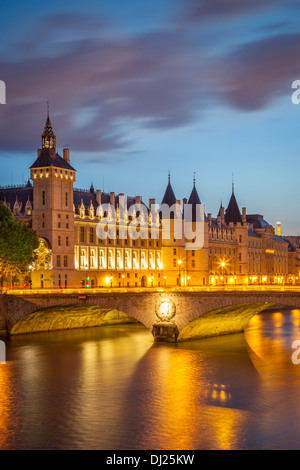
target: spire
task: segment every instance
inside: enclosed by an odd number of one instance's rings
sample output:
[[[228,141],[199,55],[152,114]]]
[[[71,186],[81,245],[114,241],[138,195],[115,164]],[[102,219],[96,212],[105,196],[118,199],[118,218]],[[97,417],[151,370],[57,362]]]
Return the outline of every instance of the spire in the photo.
[[[170,171],[168,174],[168,185],[165,192],[163,199],[161,204],[166,204],[170,207],[174,204],[176,203],[176,198],[171,185],[170,178]]]
[[[278,218],[277,227],[277,233],[276,231],[277,236],[280,236],[281,238],[281,223],[279,219]]]
[[[47,118],[46,122],[42,136],[42,148],[45,149],[56,149],[56,137],[53,131],[52,125],[50,120],[49,103],[47,100]]]
[[[191,205],[192,207],[192,220],[193,222],[197,220],[197,212],[199,215],[199,208],[196,206],[198,205],[202,204],[201,203],[196,187],[196,181],[195,174],[194,172],[193,183],[193,188],[188,201],[188,205]]]
[[[218,214],[219,217],[221,214],[221,209],[223,209],[222,199],[220,203],[220,208]]]
[[[235,197],[234,190],[234,181],[232,184],[232,193],[230,201],[226,210],[225,217],[225,222],[228,223],[232,222],[234,223],[238,223],[238,222],[242,223],[242,217]]]

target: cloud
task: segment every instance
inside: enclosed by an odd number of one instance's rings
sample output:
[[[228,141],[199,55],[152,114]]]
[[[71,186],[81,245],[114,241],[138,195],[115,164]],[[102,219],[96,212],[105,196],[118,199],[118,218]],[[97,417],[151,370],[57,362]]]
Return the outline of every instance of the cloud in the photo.
[[[1,77],[7,84],[7,105],[1,107],[0,120],[0,150],[29,152],[40,145],[40,139],[46,115],[46,99],[50,100],[52,122],[57,135],[59,147],[67,143],[75,151],[81,151],[84,158],[89,159],[88,153],[129,150],[140,127],[163,130],[186,126],[193,123],[211,107],[222,101],[235,108],[250,111],[263,108],[283,93],[288,93],[291,82],[300,77],[300,71],[297,59],[300,46],[300,34],[278,35],[267,39],[253,40],[229,52],[220,49],[212,54],[208,46],[190,41],[190,37],[179,28],[173,27],[147,34],[126,35],[109,38],[104,34],[97,34],[103,19],[85,15],[82,24],[78,15],[58,15],[55,22],[46,23],[42,18],[38,24],[43,27],[45,40],[36,45],[36,32],[27,40],[31,54],[14,57],[11,62],[0,60]],[[64,37],[59,38],[55,33],[68,20]],[[249,2],[240,0],[244,9],[250,8]],[[207,15],[210,7],[202,2]],[[80,34],[72,35],[73,30],[78,30]],[[231,0],[231,8],[238,3]],[[218,0],[209,0],[216,6]],[[86,36],[87,29],[94,33]]]
[[[184,9],[181,15],[181,22],[187,22],[194,23],[210,21],[231,19],[235,16],[258,12],[267,8],[276,7],[287,2],[280,0],[187,0],[184,6]]]
[[[251,43],[238,48],[235,52],[226,57],[226,61],[223,61],[220,65],[224,77],[223,84],[219,83],[216,91],[219,97],[223,98],[232,106],[248,111],[261,109],[265,107],[272,101],[285,94],[288,100],[291,93],[291,85],[294,80],[300,77],[300,65],[297,59],[300,47],[300,34],[286,34],[276,36]]]
[[[8,104],[0,116],[1,150],[30,150],[42,131],[42,122],[46,99],[50,100],[53,124],[58,136],[63,136],[64,142],[79,150],[95,152],[126,147],[132,137],[123,135],[124,121],[128,129],[130,121],[135,121],[137,125],[160,128],[171,128],[183,125],[193,120],[196,112],[199,89],[197,84],[200,64],[189,56],[188,45],[175,34],[155,33],[132,38],[124,37],[109,41],[105,38],[71,40],[63,50],[56,38],[51,46],[52,56],[34,56],[11,63],[0,63],[0,69],[4,71],[3,78],[7,85]],[[76,119],[77,115],[82,115],[89,108],[92,118],[87,119],[88,124],[84,124],[85,119]]]

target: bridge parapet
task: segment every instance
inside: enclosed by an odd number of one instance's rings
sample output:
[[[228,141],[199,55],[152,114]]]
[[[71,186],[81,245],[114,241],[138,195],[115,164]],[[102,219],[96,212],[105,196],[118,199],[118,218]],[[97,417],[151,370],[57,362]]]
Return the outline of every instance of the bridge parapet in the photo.
[[[96,293],[84,291],[84,294],[72,293],[45,293],[17,295],[0,295],[0,316],[10,332],[16,323],[29,314],[51,307],[77,305],[88,306],[93,305],[122,312],[134,318],[142,323],[152,332],[153,325],[159,325],[163,320],[157,316],[157,305],[170,302],[176,306],[176,313],[170,321],[164,322],[176,326],[179,332],[190,322],[210,312],[229,307],[245,304],[255,304],[276,305],[289,308],[300,308],[300,292],[248,291],[222,292],[173,292],[104,292]]]

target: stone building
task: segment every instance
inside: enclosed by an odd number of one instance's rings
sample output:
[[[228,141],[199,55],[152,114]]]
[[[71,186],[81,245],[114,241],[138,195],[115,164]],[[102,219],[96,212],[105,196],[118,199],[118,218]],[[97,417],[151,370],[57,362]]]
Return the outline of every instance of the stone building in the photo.
[[[222,205],[216,218],[209,214],[200,216],[201,202],[194,182],[189,199],[177,200],[169,178],[165,194],[160,206],[156,205],[155,199],[150,199],[148,205],[144,204],[141,197],[126,197],[122,194],[105,193],[91,186],[89,190],[75,190],[76,170],[71,166],[69,148],[63,149],[63,158],[56,151],[56,139],[48,114],[42,138],[42,148],[38,150],[37,158],[30,169],[31,181],[26,186],[0,188],[0,200],[10,208],[16,218],[31,226],[37,233],[40,239],[37,261],[23,279],[15,280],[15,285],[29,285],[29,276],[34,287],[150,287],[267,284],[299,283],[300,248],[291,241],[282,237],[280,224],[276,231],[260,214],[247,214],[244,207],[240,213],[233,186],[231,198],[226,211]],[[185,221],[189,206],[191,210],[190,229],[196,231],[201,223],[202,242],[200,249],[194,239],[186,236]],[[124,235],[133,225],[138,226],[139,237],[135,239]],[[164,222],[169,224],[169,237],[164,237]],[[166,217],[162,211],[162,207],[171,208]],[[182,231],[178,236],[179,225]]]

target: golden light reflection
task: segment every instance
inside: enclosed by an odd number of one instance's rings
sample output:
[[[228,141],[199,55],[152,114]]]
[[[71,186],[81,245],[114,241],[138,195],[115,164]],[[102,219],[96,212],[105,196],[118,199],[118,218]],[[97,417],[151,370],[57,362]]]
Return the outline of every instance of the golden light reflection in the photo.
[[[300,325],[300,310],[293,310],[291,313],[293,321],[293,326],[295,327],[299,327]]]
[[[159,364],[155,386],[161,388],[155,390],[155,396],[159,395],[164,404],[164,411],[163,420],[156,420],[154,427],[158,426],[163,437],[164,449],[183,449],[208,448],[212,446],[219,449],[233,449],[238,447],[238,443],[242,437],[242,429],[249,413],[242,410],[225,408],[230,405],[231,394],[227,385],[211,383],[211,369],[204,357],[199,358],[195,351],[182,349],[171,352],[163,347],[159,352]],[[205,441],[209,437],[210,442]]]
[[[9,363],[4,364],[6,365],[0,365],[0,434],[0,449],[8,449],[14,447],[15,440],[14,430],[18,425],[18,418],[13,405],[13,393],[12,389],[13,379],[13,375],[11,367]]]

